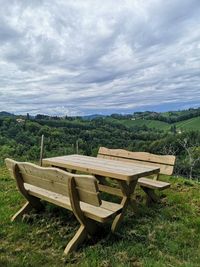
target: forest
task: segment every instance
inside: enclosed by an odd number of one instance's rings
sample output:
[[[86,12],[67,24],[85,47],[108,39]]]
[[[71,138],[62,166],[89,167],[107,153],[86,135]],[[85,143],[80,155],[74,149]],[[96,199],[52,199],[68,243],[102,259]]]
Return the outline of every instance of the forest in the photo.
[[[127,115],[115,114],[108,116],[98,116],[98,115],[83,117],[66,117],[50,116],[39,114],[35,117],[28,114],[25,116],[18,116],[4,112],[0,112],[0,163],[2,164],[5,158],[9,157],[20,160],[38,161],[40,152],[40,144],[41,136],[44,135],[45,153],[45,157],[77,153],[77,145],[78,147],[78,153],[88,155],[96,156],[99,147],[104,146],[110,148],[121,148],[133,151],[145,151],[157,154],[172,154],[177,156],[175,171],[175,175],[183,176],[192,179],[200,179],[200,131],[196,122],[194,124],[195,127],[180,128],[178,122],[186,122],[186,126],[192,120],[199,120],[200,116],[200,108],[181,111],[164,113],[148,112],[139,112]],[[164,122],[167,127],[163,127]]]

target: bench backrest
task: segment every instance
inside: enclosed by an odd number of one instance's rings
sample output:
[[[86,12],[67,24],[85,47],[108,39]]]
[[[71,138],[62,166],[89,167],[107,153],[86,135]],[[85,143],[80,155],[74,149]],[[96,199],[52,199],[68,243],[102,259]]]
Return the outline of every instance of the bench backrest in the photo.
[[[173,172],[175,161],[175,156],[171,155],[159,155],[153,154],[146,152],[131,152],[126,150],[120,149],[109,149],[104,147],[100,147],[98,153],[97,157],[105,158],[123,161],[130,162],[134,162],[138,164],[146,164],[150,166],[156,166],[160,168],[160,173],[163,174],[171,175]]]
[[[26,162],[17,162],[11,159],[6,159],[5,161],[8,169],[12,177],[18,180],[22,181],[22,183],[28,184],[60,194],[65,196],[69,196],[70,192],[69,191],[69,181],[70,177],[74,177],[76,189],[80,201],[97,206],[101,206],[101,201],[99,193],[97,180],[94,176],[88,175],[78,175],[72,174],[62,170],[55,168],[48,168],[40,167],[34,164]]]

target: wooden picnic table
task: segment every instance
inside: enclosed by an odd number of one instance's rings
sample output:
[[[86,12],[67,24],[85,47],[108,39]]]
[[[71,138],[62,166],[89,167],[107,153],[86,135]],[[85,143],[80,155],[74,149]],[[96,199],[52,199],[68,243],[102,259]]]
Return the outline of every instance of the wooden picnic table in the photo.
[[[112,230],[113,232],[118,228],[123,217],[123,215],[130,201],[131,196],[134,192],[137,182],[138,178],[154,174],[158,174],[161,168],[158,167],[138,164],[136,163],[130,163],[118,160],[107,159],[80,155],[71,155],[56,157],[42,159],[43,166],[51,166],[63,168],[74,172],[78,171],[92,174],[99,180],[100,184],[102,179],[103,182],[104,177],[108,177],[116,180],[120,187],[120,194],[118,189],[113,188],[106,191],[112,194],[116,192],[116,195],[122,195],[121,205],[123,206],[122,212],[116,216],[112,224]]]

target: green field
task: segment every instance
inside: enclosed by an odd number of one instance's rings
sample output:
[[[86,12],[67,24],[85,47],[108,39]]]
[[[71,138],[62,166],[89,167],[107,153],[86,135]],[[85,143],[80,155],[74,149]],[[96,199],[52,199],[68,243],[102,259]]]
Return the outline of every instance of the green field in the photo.
[[[196,118],[189,119],[178,123],[176,124],[177,128],[185,130],[200,130],[200,117],[196,117]]]
[[[184,130],[200,130],[200,117],[197,117],[193,118],[179,122],[172,124],[156,120],[149,120],[137,119],[133,120],[129,119],[121,120],[110,118],[105,119],[113,123],[117,123],[122,124],[129,127],[140,126],[140,127],[144,125],[150,128],[154,128],[166,131],[169,131],[172,125],[173,126],[175,124],[177,128],[177,129]]]
[[[138,126],[140,127],[145,125],[146,126],[150,128],[154,128],[164,130],[168,130],[172,126],[167,123],[160,121],[155,120],[151,120],[135,119],[137,120],[125,119],[123,120],[122,118],[121,120],[110,118],[105,119],[113,123],[117,123],[125,125],[123,126],[133,127]]]
[[[98,234],[93,240],[89,240],[82,245],[78,251],[68,256],[63,256],[63,251],[66,245],[75,233],[78,227],[78,223],[72,213],[63,209],[54,206],[46,205],[46,210],[41,214],[32,213],[25,216],[22,222],[10,222],[11,216],[26,202],[16,189],[15,183],[9,176],[5,167],[0,167],[0,266],[5,267],[13,267],[64,266],[96,266],[107,267],[111,266],[160,267],[169,266],[200,267],[200,261],[200,184],[180,178],[170,177],[162,177],[162,179],[168,181],[172,184],[171,188],[161,193],[161,202],[148,209],[144,203],[144,196],[138,188],[136,195],[137,203],[137,210],[135,211],[130,207],[126,215],[119,231],[115,234],[110,233],[110,223],[104,226],[99,228]]]

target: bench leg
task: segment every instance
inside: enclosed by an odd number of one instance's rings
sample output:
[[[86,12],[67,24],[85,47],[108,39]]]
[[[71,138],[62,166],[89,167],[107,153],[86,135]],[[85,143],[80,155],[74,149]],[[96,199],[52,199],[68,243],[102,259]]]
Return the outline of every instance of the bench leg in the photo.
[[[153,203],[157,203],[159,202],[159,198],[155,193],[154,189],[146,188],[148,187],[141,186],[141,187],[146,194],[147,196],[146,202],[147,206],[149,206]]]
[[[66,247],[64,251],[64,254],[67,254],[71,252],[76,250],[79,245],[88,237],[89,238],[93,236],[94,236],[98,229],[98,228],[95,222],[89,219],[88,219],[84,222],[86,223],[85,225],[81,224],[78,230],[75,235],[71,240]]]
[[[66,247],[64,251],[64,254],[67,254],[75,250],[78,246],[79,245],[86,239],[87,235],[87,231],[85,226],[83,225],[81,225],[75,235],[71,240]]]
[[[122,220],[123,220],[124,214],[127,208],[127,207],[131,202],[131,196],[134,192],[137,182],[137,180],[133,181],[129,183],[127,183],[124,181],[118,181],[119,185],[120,185],[123,196],[121,203],[121,204],[123,207],[122,212],[116,216],[112,224],[111,230],[113,233],[117,231],[120,225]],[[132,205],[133,207],[135,203],[135,202],[133,200]]]
[[[36,198],[35,197],[33,202],[33,197],[31,197],[31,203],[30,201],[26,202],[26,203],[11,219],[12,222],[15,221],[19,219],[25,214],[29,212],[33,209],[37,209],[35,210],[39,211],[44,209],[44,207],[40,201],[40,200]]]
[[[123,205],[123,209],[121,213],[116,216],[112,224],[111,229],[112,233],[116,232],[118,230],[121,223],[123,219],[125,211],[127,207],[130,200],[128,199],[130,198],[124,197],[123,198],[121,202],[121,205]]]
[[[25,214],[31,211],[33,208],[30,204],[31,203],[27,202],[11,219],[12,222],[17,220],[19,219]]]

